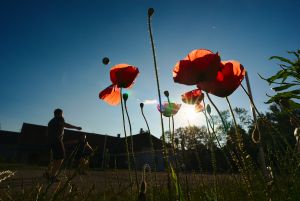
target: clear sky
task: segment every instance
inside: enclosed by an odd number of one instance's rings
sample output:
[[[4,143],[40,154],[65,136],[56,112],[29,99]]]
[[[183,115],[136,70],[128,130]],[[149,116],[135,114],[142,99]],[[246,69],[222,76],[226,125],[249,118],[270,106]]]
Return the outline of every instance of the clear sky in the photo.
[[[115,64],[126,63],[139,67],[140,73],[133,88],[129,91],[128,107],[131,118],[133,133],[137,133],[141,127],[146,129],[139,107],[140,102],[147,100],[157,100],[157,94],[147,21],[147,9],[152,6],[155,10],[153,18],[153,30],[162,91],[169,90],[172,101],[181,102],[180,95],[196,87],[174,84],[172,76],[172,70],[176,62],[184,57],[193,49],[205,48],[220,53],[222,60],[234,59],[240,61],[248,71],[255,101],[259,109],[263,111],[269,107],[262,102],[267,100],[266,93],[273,94],[270,88],[256,73],[269,77],[278,70],[276,62],[267,60],[272,55],[289,56],[285,51],[298,49],[300,44],[300,19],[299,15],[300,1],[296,0],[276,1],[246,0],[233,1],[229,0],[201,1],[184,0],[180,1],[156,0],[151,1],[141,0],[55,1],[44,0],[28,1],[0,0],[0,6],[0,123],[3,130],[19,131],[23,122],[46,125],[53,115],[53,110],[58,107],[63,109],[65,118],[68,123],[82,126],[83,131],[111,135],[123,134],[121,118],[121,108],[109,106],[98,98],[99,92],[110,84],[109,69]],[[204,125],[203,114],[192,115],[188,106],[184,105],[175,117],[175,127],[183,126],[188,124]],[[157,136],[161,135],[159,114],[155,104],[147,104],[144,111],[149,121],[151,132]],[[239,88],[230,98],[234,106],[249,108],[249,101]],[[213,97],[220,109],[227,109],[227,103],[222,99]],[[111,61],[107,67],[102,64],[102,59],[107,55]]]

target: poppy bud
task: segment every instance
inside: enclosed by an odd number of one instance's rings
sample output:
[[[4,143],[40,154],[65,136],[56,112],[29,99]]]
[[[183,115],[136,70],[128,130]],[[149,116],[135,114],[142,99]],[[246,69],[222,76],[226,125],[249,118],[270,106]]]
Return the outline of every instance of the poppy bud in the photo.
[[[260,134],[257,128],[257,127],[256,125],[252,133],[252,141],[256,144],[258,144],[260,141]]]
[[[109,63],[110,61],[108,57],[104,57],[102,61],[104,65],[110,64]]]
[[[153,15],[154,11],[154,9],[153,8],[149,8],[148,11],[148,16],[151,17]]]
[[[166,91],[164,91],[164,95],[167,97],[169,97],[169,93],[166,89]]]
[[[127,101],[128,97],[128,94],[126,93],[124,93],[123,96],[124,101]]]
[[[140,103],[140,108],[143,109],[144,105],[144,103]]]

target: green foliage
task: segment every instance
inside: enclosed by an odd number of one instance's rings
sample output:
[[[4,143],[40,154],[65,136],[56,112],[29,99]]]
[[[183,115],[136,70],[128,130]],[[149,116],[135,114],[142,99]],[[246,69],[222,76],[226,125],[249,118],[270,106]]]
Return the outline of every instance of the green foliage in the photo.
[[[300,83],[300,50],[288,52],[297,58],[294,60],[290,60],[290,59],[278,56],[274,56],[270,57],[270,60],[277,60],[282,63],[278,65],[282,68],[276,74],[268,78],[263,78],[261,75],[260,77],[265,80],[271,85],[277,85],[273,89],[277,94],[273,96],[269,96],[270,98],[266,103],[268,104],[272,103],[276,103],[286,109],[291,110],[295,109],[300,108],[299,99],[300,101],[300,89],[299,91]]]
[[[176,192],[177,197],[178,195],[179,201],[184,201],[184,197],[183,194],[178,178],[176,173],[172,167],[172,165],[170,165],[171,171],[172,180],[174,184]]]

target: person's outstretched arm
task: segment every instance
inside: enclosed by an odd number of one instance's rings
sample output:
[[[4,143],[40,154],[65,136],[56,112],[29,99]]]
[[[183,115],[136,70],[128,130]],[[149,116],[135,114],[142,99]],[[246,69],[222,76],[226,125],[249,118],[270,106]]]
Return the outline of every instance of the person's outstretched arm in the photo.
[[[75,126],[68,123],[65,123],[64,126],[66,128],[75,129],[80,130],[83,128]]]

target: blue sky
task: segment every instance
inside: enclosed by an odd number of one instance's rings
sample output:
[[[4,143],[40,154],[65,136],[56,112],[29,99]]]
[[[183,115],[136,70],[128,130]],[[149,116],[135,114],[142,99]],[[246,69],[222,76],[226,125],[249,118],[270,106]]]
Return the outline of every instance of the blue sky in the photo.
[[[220,53],[222,60],[234,59],[240,61],[248,71],[256,104],[260,110],[265,111],[268,106],[263,103],[267,98],[266,93],[273,94],[270,88],[256,73],[269,77],[278,70],[276,62],[267,60],[272,55],[288,56],[286,51],[299,49],[300,18],[298,12],[300,1],[230,1],[226,0],[204,1],[156,1],[130,0],[90,1],[1,1],[0,2],[0,95],[0,123],[3,130],[19,131],[23,122],[46,125],[53,115],[53,110],[58,107],[62,108],[67,122],[82,126],[83,131],[103,134],[116,135],[120,132],[123,137],[120,106],[113,107],[98,99],[98,93],[110,84],[109,69],[115,64],[126,63],[139,67],[140,73],[134,87],[127,91],[130,95],[128,102],[128,107],[131,118],[133,133],[137,133],[141,127],[146,129],[139,107],[140,102],[147,100],[157,100],[157,95],[147,21],[147,9],[152,6],[155,10],[153,18],[153,30],[162,91],[169,89],[171,100],[181,102],[179,95],[195,87],[175,84],[172,77],[172,70],[176,62],[184,57],[193,49],[205,48]],[[185,104],[175,117],[175,127],[184,126],[188,124],[204,125],[203,114],[192,115]],[[145,105],[144,112],[148,119],[152,133],[157,136],[161,134],[159,114],[154,104]],[[249,108],[249,101],[239,88],[230,98],[234,106]],[[220,109],[227,109],[227,103],[222,99],[213,97]],[[106,55],[112,60],[108,66],[104,66],[101,62]]]

